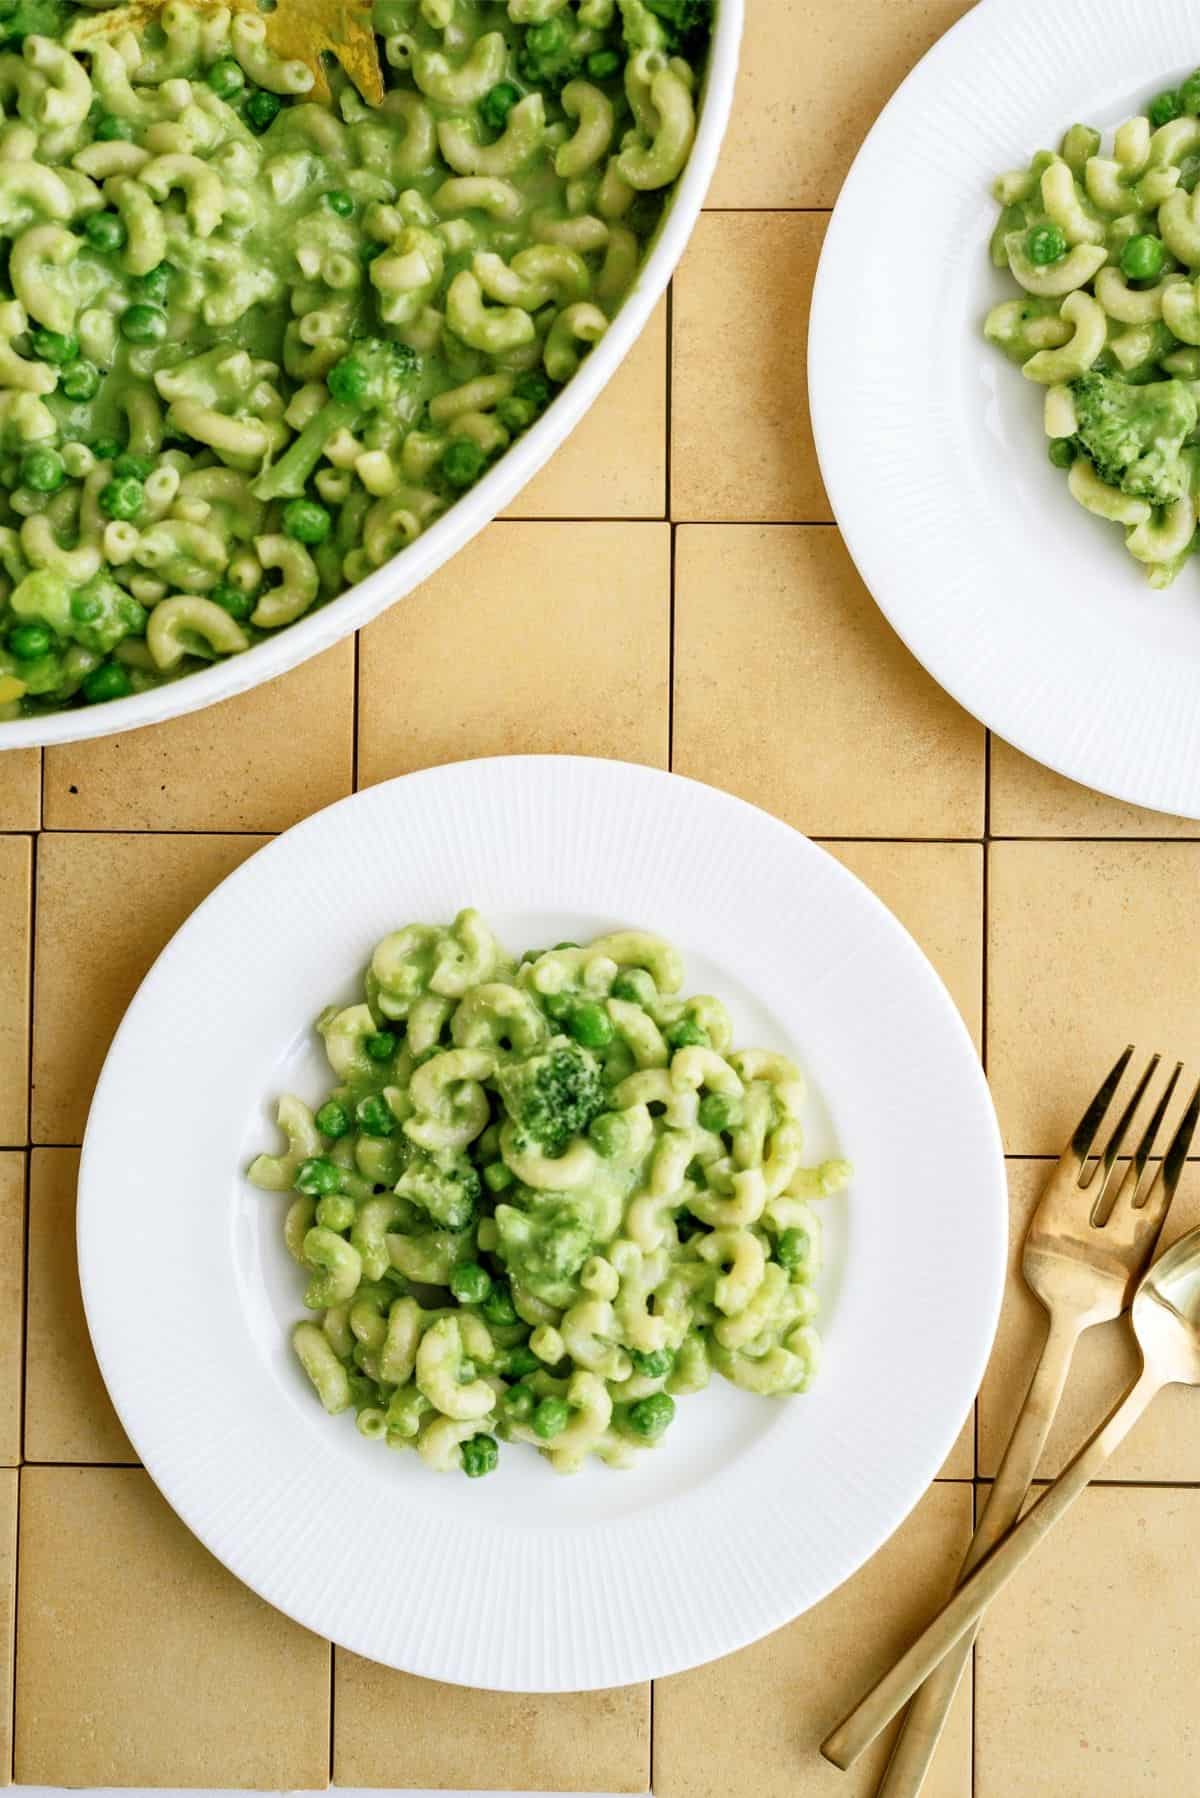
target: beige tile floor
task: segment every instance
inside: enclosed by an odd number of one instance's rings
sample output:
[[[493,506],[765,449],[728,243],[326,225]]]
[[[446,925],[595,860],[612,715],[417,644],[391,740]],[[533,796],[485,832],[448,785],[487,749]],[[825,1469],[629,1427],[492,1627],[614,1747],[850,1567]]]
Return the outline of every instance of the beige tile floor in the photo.
[[[104,1049],[139,979],[179,921],[271,833],[359,786],[452,758],[527,749],[624,756],[730,787],[818,838],[889,904],[933,959],[988,1062],[1010,1154],[1014,1251],[1041,1177],[1097,1072],[1127,1037],[1200,1060],[1200,828],[1087,794],[984,734],[916,666],[864,594],[829,517],[805,413],[806,304],[829,208],[863,130],[915,58],[966,10],[960,0],[753,0],[736,119],[709,204],[672,292],[609,393],[504,518],[421,591],[361,635],[265,689],[151,732],[0,758],[0,1782],[285,1787],[342,1784],[638,1791],[652,1778],[661,1798],[765,1798],[871,1792],[876,1759],[842,1779],[814,1752],[817,1738],[948,1590],[980,1480],[990,1477],[1037,1342],[1038,1312],[1014,1273],[983,1394],[937,1481],[875,1560],[815,1611],[742,1654],[648,1688],[577,1697],[507,1698],[427,1685],[341,1655],[271,1612],[212,1561],[154,1494],[108,1403],[86,1340],[72,1247],[76,1153]],[[983,1638],[928,1788],[935,1798],[1191,1798],[1197,1787],[1194,1620],[1200,1599],[1200,1436],[1185,1394],[1140,1424],[1112,1471],[1006,1597]],[[1129,1347],[1112,1328],[1090,1339],[1050,1459],[1055,1466],[1129,1372]],[[1173,1228],[1200,1217],[1200,1170],[1191,1169]]]

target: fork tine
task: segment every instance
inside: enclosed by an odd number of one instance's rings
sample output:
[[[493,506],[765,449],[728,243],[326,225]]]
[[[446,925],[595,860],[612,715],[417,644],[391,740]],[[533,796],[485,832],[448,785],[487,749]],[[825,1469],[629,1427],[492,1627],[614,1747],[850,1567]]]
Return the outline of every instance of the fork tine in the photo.
[[[1132,1203],[1136,1209],[1146,1209],[1157,1186],[1162,1186],[1158,1203],[1161,1209],[1160,1227],[1172,1202],[1200,1117],[1200,1082],[1199,1080],[1164,1156],[1147,1185],[1144,1196],[1139,1198],[1135,1187]]]
[[[1114,1182],[1111,1201],[1106,1207],[1104,1201],[1110,1178],[1107,1171],[1093,1207],[1091,1221],[1096,1227],[1102,1227],[1111,1215],[1123,1191],[1129,1186],[1132,1203],[1136,1204],[1138,1187],[1156,1137],[1172,1098],[1184,1065],[1180,1061],[1175,1067],[1156,1106],[1129,1165],[1119,1179]],[[1123,1128],[1128,1118],[1123,1118],[1119,1128]],[[1145,1197],[1150,1196],[1148,1185]]]
[[[1104,1146],[1101,1159],[1102,1177],[1093,1203],[1092,1222],[1097,1223],[1120,1148],[1145,1091],[1161,1060],[1161,1056],[1155,1052],[1150,1061]],[[1080,1183],[1090,1187],[1091,1179]]]
[[[1086,1161],[1097,1133],[1134,1050],[1134,1045],[1129,1043],[1099,1088],[1076,1128],[1071,1139],[1071,1148],[1082,1162]]]

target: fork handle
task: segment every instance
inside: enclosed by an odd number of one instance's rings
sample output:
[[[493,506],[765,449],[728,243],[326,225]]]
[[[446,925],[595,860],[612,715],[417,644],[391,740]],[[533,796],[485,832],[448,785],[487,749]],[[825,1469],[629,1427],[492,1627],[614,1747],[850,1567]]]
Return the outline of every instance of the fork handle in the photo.
[[[822,1753],[838,1767],[846,1770],[966,1632],[1110,1457],[1165,1382],[1160,1374],[1146,1367],[1075,1459],[962,1586],[917,1641],[822,1744]]]
[[[1062,1394],[1078,1339],[1084,1326],[1078,1313],[1052,1312],[1041,1351],[1020,1411],[959,1574],[961,1584],[1017,1520],[1045,1446]],[[916,1694],[903,1724],[875,1798],[917,1798],[940,1738],[979,1626],[978,1621],[955,1643]],[[864,1705],[863,1726],[870,1722]]]

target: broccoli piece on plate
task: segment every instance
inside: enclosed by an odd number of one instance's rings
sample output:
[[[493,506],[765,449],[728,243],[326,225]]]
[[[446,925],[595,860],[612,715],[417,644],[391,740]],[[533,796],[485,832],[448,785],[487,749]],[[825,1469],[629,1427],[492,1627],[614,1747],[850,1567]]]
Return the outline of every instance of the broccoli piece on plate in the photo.
[[[543,1053],[502,1069],[496,1080],[509,1117],[548,1155],[560,1155],[573,1137],[583,1132],[594,1117],[606,1108],[607,1102],[599,1062],[586,1050],[567,1038],[555,1038]]]
[[[1077,420],[1077,441],[1105,483],[1160,507],[1170,505],[1188,493],[1191,477],[1189,459],[1182,454],[1184,443],[1197,426],[1198,405],[1187,385],[1177,379],[1133,385],[1094,369],[1071,384]]]

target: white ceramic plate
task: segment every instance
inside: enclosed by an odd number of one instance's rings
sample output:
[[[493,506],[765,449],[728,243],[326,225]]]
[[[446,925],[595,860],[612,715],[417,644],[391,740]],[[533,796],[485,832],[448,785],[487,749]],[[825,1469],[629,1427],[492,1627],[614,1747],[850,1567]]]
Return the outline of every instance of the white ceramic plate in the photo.
[[[884,907],[831,857],[764,813],[706,787],[639,767],[570,758],[510,758],[455,765],[372,788],[295,827],[232,874],[184,925],[147,976],[116,1037],[97,1089],[83,1150],[77,1234],[85,1307],[101,1369],[133,1445],[171,1504],[218,1558],[275,1606],[360,1654],[438,1680],[521,1691],[609,1687],[670,1673],[730,1651],[791,1619],[849,1576],[895,1528],[937,1471],[975,1395],[994,1330],[1005,1260],[1006,1200],[998,1130],[978,1061],[952,1002],[921,953]],[[624,1475],[599,1466],[562,1480],[535,1454],[512,1447],[486,1482],[435,1474],[322,1413],[287,1345],[303,1285],[280,1240],[284,1201],[248,1186],[240,1170],[273,1135],[272,1099],[290,1088],[314,1102],[329,1088],[310,1022],[328,1000],[350,997],[375,940],[404,920],[445,918],[475,903],[513,950],[638,922],[670,937],[686,955],[688,990],[714,990],[732,1006],[739,1042],[791,1048],[813,1082],[808,1145],[816,1158],[838,1146],[857,1166],[850,1195],[828,1203],[830,1254],[821,1321],[827,1362],[811,1394],[787,1403],[757,1399],[719,1381],[684,1403],[664,1443]]]
[[[1166,593],[1154,593],[1124,550],[1120,531],[1079,509],[1047,460],[1040,413],[1043,393],[981,338],[981,323],[993,302],[1020,292],[1010,278],[992,268],[986,250],[996,216],[989,183],[1078,120],[1109,130],[1197,65],[1200,48],[1193,0],[983,0],[931,50],[885,108],[849,174],[830,225],[815,290],[809,354],[812,413],[822,471],[839,524],[864,581],[899,634],[936,679],[979,719],[1030,756],[1088,786],[1155,809],[1200,817],[1200,559],[1190,564]]]
[[[361,627],[421,584],[512,502],[584,416],[639,337],[678,264],[696,222],[718,158],[733,99],[742,32],[744,0],[717,0],[716,22],[700,106],[696,140],[656,243],[610,328],[538,422],[512,445],[486,476],[413,543],[356,586],[251,649],[177,681],[126,699],[0,724],[0,750],[92,738],[163,721],[234,696],[286,672]]]

